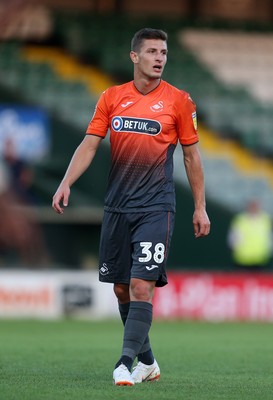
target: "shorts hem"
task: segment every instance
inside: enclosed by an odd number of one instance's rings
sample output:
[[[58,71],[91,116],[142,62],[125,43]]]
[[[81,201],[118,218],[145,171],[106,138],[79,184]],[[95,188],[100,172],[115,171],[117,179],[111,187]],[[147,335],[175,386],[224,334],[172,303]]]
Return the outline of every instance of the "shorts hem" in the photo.
[[[117,283],[124,284],[128,284],[129,286],[129,282],[128,280],[118,279],[112,279],[114,278],[107,279],[99,277],[99,281],[103,283],[110,283],[114,284]]]
[[[166,280],[164,281],[160,279],[147,279],[147,277],[143,278],[145,277],[135,276],[131,276],[131,278],[134,278],[148,281],[152,281],[156,282],[155,286],[158,287],[162,287],[168,284],[168,281]]]

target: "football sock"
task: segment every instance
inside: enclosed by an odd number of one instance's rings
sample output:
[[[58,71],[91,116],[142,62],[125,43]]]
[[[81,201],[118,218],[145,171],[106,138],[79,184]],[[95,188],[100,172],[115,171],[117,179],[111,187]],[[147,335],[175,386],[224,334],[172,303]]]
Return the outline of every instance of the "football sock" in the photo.
[[[154,357],[151,349],[143,353],[139,353],[138,356],[138,361],[142,362],[144,364],[148,365],[152,365],[154,362]]]
[[[119,365],[123,364],[127,367],[130,372],[133,364],[133,360],[130,357],[126,356],[122,356],[116,364],[115,366],[115,370]]]
[[[130,302],[126,303],[118,303],[120,315],[124,326],[126,322],[130,307]],[[122,356],[116,364],[115,367],[116,369],[120,364],[124,364],[128,369],[130,371],[132,367],[133,361],[130,357],[124,356]]]
[[[129,311],[130,307],[130,302],[126,303],[122,303],[124,304],[118,303],[119,308],[119,312],[123,323],[123,325],[125,325]]]
[[[149,336],[147,336],[140,351],[140,352],[137,357],[138,357],[138,361],[139,361],[147,365],[151,365],[154,361],[154,357],[151,348],[149,338]],[[125,326],[130,307],[130,302],[127,303],[122,303],[124,304],[119,303],[119,310],[122,321]],[[123,363],[126,365],[124,362]]]
[[[147,337],[152,323],[152,311],[153,307],[151,303],[139,301],[133,301],[130,303],[130,307],[125,326],[124,333],[122,355],[130,358],[133,362],[136,356],[140,352]],[[120,360],[122,362],[127,366],[124,361]]]

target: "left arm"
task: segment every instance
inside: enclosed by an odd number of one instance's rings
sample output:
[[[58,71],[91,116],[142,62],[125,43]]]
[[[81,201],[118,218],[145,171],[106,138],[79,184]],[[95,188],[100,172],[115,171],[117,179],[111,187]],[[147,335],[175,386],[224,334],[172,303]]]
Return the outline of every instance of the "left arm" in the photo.
[[[206,209],[204,181],[204,176],[200,153],[197,142],[196,144],[186,146],[182,146],[184,159],[184,163],[188,179],[191,189],[194,201],[195,211],[194,209],[193,220],[194,233],[196,238],[202,237],[208,235],[210,230],[210,221],[207,214]]]

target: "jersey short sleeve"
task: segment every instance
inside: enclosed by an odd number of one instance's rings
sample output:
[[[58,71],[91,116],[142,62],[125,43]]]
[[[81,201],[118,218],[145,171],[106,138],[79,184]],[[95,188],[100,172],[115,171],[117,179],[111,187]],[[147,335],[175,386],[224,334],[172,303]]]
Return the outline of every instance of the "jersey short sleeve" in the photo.
[[[198,142],[197,121],[196,106],[188,93],[180,90],[180,96],[177,97],[175,105],[176,109],[176,120],[178,137],[181,145],[190,145]]]
[[[107,101],[106,102],[107,95],[107,91],[104,91],[97,102],[93,116],[87,128],[86,133],[87,134],[91,134],[99,136],[104,138],[106,135],[108,130],[109,124],[109,119]]]

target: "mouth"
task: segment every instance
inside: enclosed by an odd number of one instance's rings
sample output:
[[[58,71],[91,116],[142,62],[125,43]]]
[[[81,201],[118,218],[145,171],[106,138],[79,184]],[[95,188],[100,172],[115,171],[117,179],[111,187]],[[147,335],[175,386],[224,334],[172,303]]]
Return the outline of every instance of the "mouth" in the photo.
[[[162,66],[160,65],[154,65],[153,68],[153,70],[157,72],[161,72],[162,70]]]

